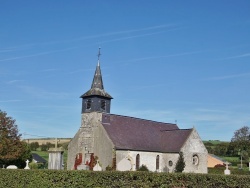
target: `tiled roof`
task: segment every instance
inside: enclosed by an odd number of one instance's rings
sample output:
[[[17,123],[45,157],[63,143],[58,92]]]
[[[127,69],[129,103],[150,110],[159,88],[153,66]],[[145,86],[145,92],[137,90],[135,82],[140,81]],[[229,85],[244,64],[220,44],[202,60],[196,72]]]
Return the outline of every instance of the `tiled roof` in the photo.
[[[116,115],[112,114],[103,114],[102,121],[104,127],[107,133],[117,149],[126,150],[148,151],[163,152],[179,152],[181,148],[190,134],[192,129],[183,130],[178,128],[176,124],[165,123],[142,119],[125,116]]]

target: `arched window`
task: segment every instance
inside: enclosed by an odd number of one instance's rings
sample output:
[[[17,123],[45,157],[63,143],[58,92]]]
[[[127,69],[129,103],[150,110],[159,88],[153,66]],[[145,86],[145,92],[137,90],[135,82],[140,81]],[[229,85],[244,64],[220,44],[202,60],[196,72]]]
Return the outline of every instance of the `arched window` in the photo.
[[[156,160],[156,170],[159,170],[159,155],[157,155]]]
[[[197,155],[193,155],[192,162],[193,160],[193,165],[196,165],[196,167],[199,163],[199,159]]]
[[[91,99],[88,99],[86,102],[86,109],[91,109]]]
[[[102,110],[106,110],[106,101],[105,100],[101,100],[101,108]]]
[[[136,156],[136,170],[138,170],[140,166],[140,155],[138,153]]]

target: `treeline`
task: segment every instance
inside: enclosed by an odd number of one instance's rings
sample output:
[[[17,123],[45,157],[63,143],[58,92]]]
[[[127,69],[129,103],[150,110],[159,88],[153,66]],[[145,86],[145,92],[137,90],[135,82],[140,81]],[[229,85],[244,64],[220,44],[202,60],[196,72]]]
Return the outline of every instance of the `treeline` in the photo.
[[[55,148],[55,144],[49,143],[51,142],[46,142],[46,144],[41,144],[40,146],[38,142],[33,142],[29,144],[29,146],[32,152],[33,151],[37,151],[37,150],[39,147],[41,151],[47,151],[51,148]],[[69,143],[67,142],[68,143],[58,144],[57,147],[61,147],[65,150],[67,150],[68,146]]]
[[[233,136],[230,142],[224,142],[214,143],[209,141],[204,143],[208,151],[208,153],[214,154],[219,156],[232,157],[237,157],[241,158],[242,156],[242,160],[247,162],[249,161],[250,151],[250,128],[247,126],[245,126],[235,131]]]

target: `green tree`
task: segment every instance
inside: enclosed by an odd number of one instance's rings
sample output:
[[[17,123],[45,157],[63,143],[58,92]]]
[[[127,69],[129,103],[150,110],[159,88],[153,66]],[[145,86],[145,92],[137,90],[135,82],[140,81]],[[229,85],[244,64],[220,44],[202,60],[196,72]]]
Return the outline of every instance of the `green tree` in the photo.
[[[9,164],[15,165],[21,168],[25,166],[25,162],[27,159],[31,160],[31,154],[28,146],[25,142],[21,141],[21,134],[19,134],[17,125],[15,124],[15,120],[10,117],[7,116],[7,113],[0,110],[0,164],[5,165],[11,165]]]
[[[246,126],[243,126],[243,127],[239,129],[234,132],[234,136],[232,138],[229,147],[229,153],[233,156],[238,156],[238,152],[241,151],[245,151],[249,154],[248,155],[250,154],[250,128]],[[245,156],[247,155],[246,153]]]
[[[179,173],[183,172],[184,169],[186,165],[184,159],[183,154],[181,151],[179,154],[179,157],[175,167],[175,172],[181,172]]]
[[[42,144],[41,147],[41,151],[47,151],[48,150],[48,146],[44,144]]]
[[[226,155],[228,151],[229,143],[222,143],[224,142],[220,143],[216,145],[215,144],[214,150],[214,154],[217,155],[222,156],[226,156]]]
[[[39,143],[37,142],[32,142],[31,144],[30,142],[30,146],[29,144],[31,151],[36,151],[39,147]]]
[[[243,127],[239,129],[234,132],[234,135],[231,140],[232,142],[237,141],[249,141],[250,139],[250,128],[247,126],[243,126]]]

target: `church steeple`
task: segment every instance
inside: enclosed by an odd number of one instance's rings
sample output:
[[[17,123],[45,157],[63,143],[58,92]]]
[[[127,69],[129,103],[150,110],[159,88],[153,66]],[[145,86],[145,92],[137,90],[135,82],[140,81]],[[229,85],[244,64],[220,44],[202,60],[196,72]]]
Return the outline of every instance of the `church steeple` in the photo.
[[[82,100],[82,113],[86,112],[90,112],[97,111],[110,113],[110,105],[112,97],[104,90],[100,65],[100,58],[101,52],[100,54],[100,49],[99,47],[98,56],[98,61],[95,72],[91,87],[91,89],[89,90],[81,96]]]
[[[100,54],[101,56],[100,52],[100,48],[99,47],[98,56],[98,62],[96,68],[95,73],[92,84],[91,88],[98,88],[103,90],[104,88],[102,78],[100,66]]]

